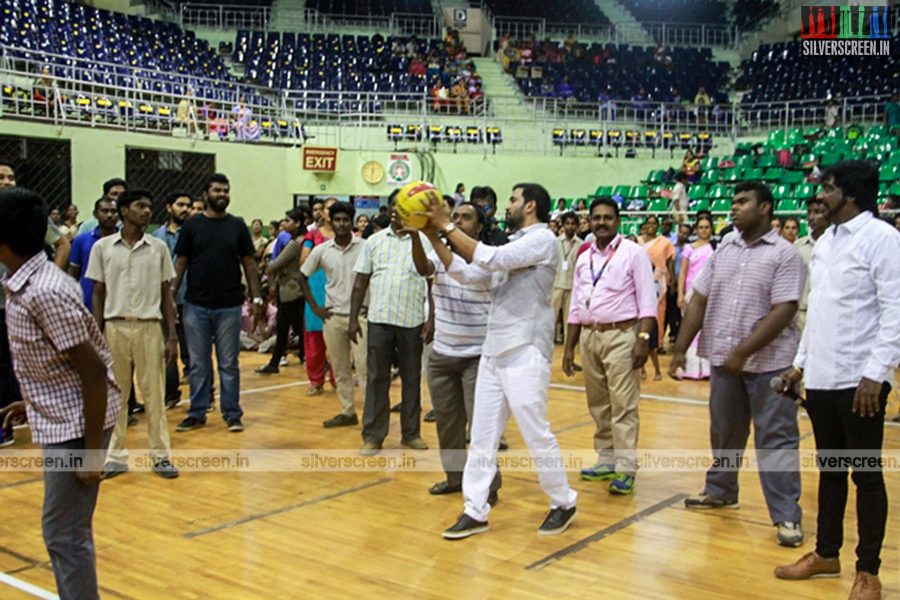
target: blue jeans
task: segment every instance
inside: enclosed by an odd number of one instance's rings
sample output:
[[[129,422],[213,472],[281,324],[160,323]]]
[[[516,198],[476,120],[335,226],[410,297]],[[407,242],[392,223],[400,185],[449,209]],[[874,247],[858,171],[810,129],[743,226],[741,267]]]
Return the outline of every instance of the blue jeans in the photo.
[[[208,308],[185,302],[183,314],[185,333],[190,359],[189,379],[190,385],[190,405],[188,415],[199,421],[205,421],[209,404],[213,373],[212,366],[212,347],[214,339],[220,380],[220,403],[222,416],[226,422],[243,416],[239,403],[240,375],[238,361],[240,345],[240,329],[241,307],[217,308]]]

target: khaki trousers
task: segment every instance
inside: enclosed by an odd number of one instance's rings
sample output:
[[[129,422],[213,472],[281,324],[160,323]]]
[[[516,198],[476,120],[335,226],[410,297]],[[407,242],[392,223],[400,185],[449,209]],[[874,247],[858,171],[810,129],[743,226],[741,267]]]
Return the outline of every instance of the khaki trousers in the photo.
[[[112,354],[114,376],[122,392],[122,409],[112,435],[107,456],[108,462],[127,463],[128,453],[125,444],[128,417],[127,400],[131,392],[133,372],[145,406],[148,428],[149,452],[154,459],[169,458],[170,442],[164,403],[165,375],[163,334],[159,321],[138,321],[108,320],[104,332]]]
[[[561,336],[556,335],[556,323],[562,311],[562,337],[564,343],[565,341],[571,296],[571,289],[554,288],[552,294],[552,304],[554,312],[554,330],[557,338]]]
[[[615,471],[633,476],[636,471],[636,452],[639,430],[638,404],[640,395],[639,369],[633,369],[631,355],[636,339],[636,327],[624,331],[615,329],[604,332],[583,329],[581,339],[581,357],[585,380],[588,408],[596,424],[594,443],[601,464],[615,464]]]
[[[325,344],[334,373],[338,397],[341,403],[341,414],[348,416],[355,415],[354,387],[353,382],[352,363],[356,366],[357,378],[361,389],[365,390],[367,375],[366,367],[367,361],[367,341],[360,339],[360,343],[352,344],[347,334],[349,326],[349,317],[342,315],[333,315],[324,322],[323,333]],[[365,317],[359,316],[361,335],[365,335],[367,330]]]

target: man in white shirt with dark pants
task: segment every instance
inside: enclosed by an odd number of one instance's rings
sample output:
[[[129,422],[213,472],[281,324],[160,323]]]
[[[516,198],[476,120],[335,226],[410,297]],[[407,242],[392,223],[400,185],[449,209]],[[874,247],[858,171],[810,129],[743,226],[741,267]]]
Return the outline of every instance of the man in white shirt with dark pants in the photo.
[[[477,377],[471,441],[462,484],[466,508],[457,522],[442,534],[447,539],[460,539],[488,531],[489,493],[497,468],[496,461],[498,442],[511,413],[533,457],[541,457],[542,467],[538,472],[541,488],[550,498],[550,511],[537,532],[546,536],[566,531],[575,516],[577,494],[569,485],[556,438],[550,429],[546,414],[553,345],[554,321],[551,299],[560,247],[548,226],[551,204],[548,192],[541,185],[525,183],[515,185],[507,207],[506,221],[508,230],[515,232],[506,246],[490,247],[473,239],[452,224],[450,209],[434,198],[427,213],[431,226],[446,235],[450,246],[464,259],[496,275],[492,287],[488,327]],[[454,268],[452,264],[447,271],[452,275]]]
[[[807,322],[792,368],[781,375],[785,391],[805,380],[807,412],[812,423],[819,458],[865,458],[867,468],[853,470],[852,478],[856,487],[858,539],[855,581],[850,596],[850,600],[874,600],[882,597],[878,574],[888,508],[888,501],[880,462],[883,442],[885,409],[895,369],[900,360],[900,232],[875,217],[878,188],[878,168],[867,161],[843,161],[825,170],[817,199],[825,204],[832,225],[817,241],[810,260],[811,282]],[[775,568],[776,577],[796,580],[840,575],[839,552],[843,542],[843,518],[848,495],[847,466],[836,469],[823,462],[820,466],[816,548],[795,563]]]

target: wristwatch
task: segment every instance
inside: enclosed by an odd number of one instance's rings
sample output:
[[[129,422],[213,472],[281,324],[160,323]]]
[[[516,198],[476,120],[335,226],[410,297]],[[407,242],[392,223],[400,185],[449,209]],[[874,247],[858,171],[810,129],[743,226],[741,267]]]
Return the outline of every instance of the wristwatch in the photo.
[[[451,222],[444,226],[441,230],[445,235],[448,235],[453,231],[457,229],[456,225]]]
[[[637,334],[638,338],[644,341],[649,341],[650,339],[650,334],[645,332],[641,332]]]
[[[252,302],[253,302],[253,304],[258,306],[262,306],[264,303],[263,299],[260,297],[255,297]]]

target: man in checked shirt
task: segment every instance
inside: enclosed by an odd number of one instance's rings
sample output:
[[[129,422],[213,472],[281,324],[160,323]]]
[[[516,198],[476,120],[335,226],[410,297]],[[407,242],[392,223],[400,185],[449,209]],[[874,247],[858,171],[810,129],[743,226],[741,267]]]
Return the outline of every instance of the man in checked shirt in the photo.
[[[43,251],[43,240],[46,232],[47,208],[42,198],[33,192],[22,188],[0,191],[0,260],[11,272],[2,280],[7,299],[7,320],[14,365],[25,400],[12,404],[2,412],[6,425],[27,415],[34,443],[42,447],[46,458],[72,457],[56,470],[45,467],[44,480],[45,485],[42,526],[44,540],[51,559],[59,595],[63,599],[89,600],[99,598],[92,532],[92,519],[98,496],[104,453],[120,410],[121,396],[112,374],[112,356],[96,324],[82,302],[81,291],[76,282],[49,261]]]

